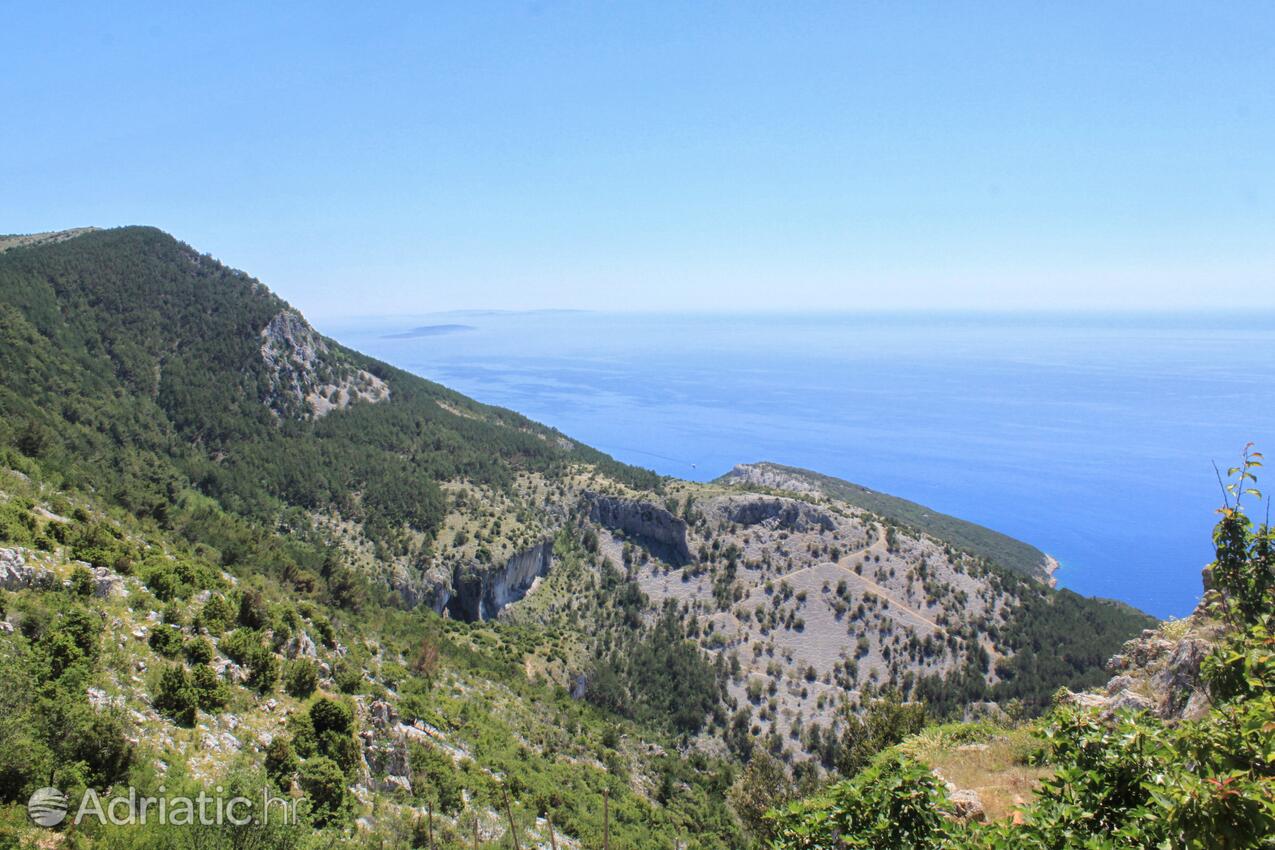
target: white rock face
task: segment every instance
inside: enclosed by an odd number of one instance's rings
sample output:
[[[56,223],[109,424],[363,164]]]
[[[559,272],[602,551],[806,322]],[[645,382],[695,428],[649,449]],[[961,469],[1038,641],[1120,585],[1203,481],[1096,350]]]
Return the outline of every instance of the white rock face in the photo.
[[[747,484],[809,495],[819,495],[818,491],[807,480],[779,469],[758,464],[737,464],[724,478],[726,483],[736,483]]]
[[[12,591],[35,587],[51,587],[55,580],[55,576],[51,571],[42,567],[27,565],[22,549],[0,549],[0,588]]]
[[[376,790],[392,792],[396,790],[411,791],[410,766],[405,737],[400,731],[401,726],[397,712],[389,703],[379,699],[372,702],[365,708],[368,722],[361,735],[366,772],[365,783]]]
[[[128,597],[129,591],[125,579],[107,567],[90,567],[93,583],[93,592],[96,597],[104,599]]]
[[[588,508],[589,519],[602,527],[624,533],[671,565],[682,566],[692,561],[687,541],[688,526],[685,521],[659,506],[642,501],[586,492],[584,497]]]
[[[316,645],[310,637],[305,631],[299,631],[288,643],[286,649],[288,656],[292,658],[304,658],[317,659],[318,655]]]
[[[272,392],[266,403],[281,417],[297,415],[319,417],[357,401],[373,403],[389,400],[390,396],[389,386],[378,377],[364,370],[356,370],[334,358],[326,341],[296,311],[284,310],[272,318],[262,332],[262,357],[272,376]]]
[[[552,566],[553,552],[553,540],[547,540],[512,557],[501,567],[485,567],[471,565],[457,569],[447,607],[452,614],[466,620],[488,620],[498,616],[505,607],[522,599],[532,587],[536,579],[547,574]]]
[[[1171,639],[1158,629],[1147,629],[1138,637],[1125,643],[1121,652],[1108,660],[1107,669],[1115,675],[1109,680],[1104,693],[1069,693],[1064,697],[1067,702],[1083,707],[1099,709],[1107,717],[1122,709],[1150,712],[1167,721],[1200,719],[1210,710],[1211,704],[1200,670],[1202,662],[1219,639],[1221,626],[1212,620],[1200,609],[1185,621],[1186,630],[1179,638]]]

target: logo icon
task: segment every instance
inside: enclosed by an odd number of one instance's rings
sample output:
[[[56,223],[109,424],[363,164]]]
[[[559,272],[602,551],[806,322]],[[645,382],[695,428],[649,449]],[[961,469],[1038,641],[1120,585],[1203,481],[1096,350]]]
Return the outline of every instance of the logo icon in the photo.
[[[35,791],[29,799],[27,806],[29,816],[33,822],[41,826],[50,828],[59,825],[66,817],[68,805],[67,796],[58,789],[50,787],[44,787]]]

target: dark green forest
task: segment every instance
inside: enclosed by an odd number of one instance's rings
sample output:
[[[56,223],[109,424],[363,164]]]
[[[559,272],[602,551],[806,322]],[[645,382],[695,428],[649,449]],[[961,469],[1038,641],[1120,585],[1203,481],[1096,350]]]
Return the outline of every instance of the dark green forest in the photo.
[[[502,488],[518,469],[556,474],[572,463],[587,462],[639,487],[655,488],[660,481],[653,473],[629,467],[512,412],[487,406],[330,342],[324,367],[332,371],[366,370],[390,385],[391,402],[353,405],[340,416],[306,418],[297,399],[279,398],[261,353],[261,333],[270,319],[289,307],[257,281],[152,228],[131,227],[90,234],[54,245],[11,249],[0,256],[0,446],[34,460],[48,477],[71,489],[111,488],[107,496],[128,512],[169,525],[182,493],[193,490],[212,498],[224,511],[259,522],[273,523],[286,508],[333,509],[361,524],[374,541],[401,551],[408,531],[435,534],[446,508],[437,483],[458,478]],[[471,416],[457,415],[439,406],[440,401]]]

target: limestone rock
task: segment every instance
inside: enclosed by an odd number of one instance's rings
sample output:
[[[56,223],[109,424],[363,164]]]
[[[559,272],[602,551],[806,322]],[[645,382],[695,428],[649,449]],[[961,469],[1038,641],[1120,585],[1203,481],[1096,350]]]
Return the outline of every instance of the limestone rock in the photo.
[[[742,496],[727,499],[720,508],[726,520],[741,525],[750,526],[764,523],[776,528],[800,532],[815,530],[833,531],[837,525],[827,513],[808,503],[786,498],[755,496]]]
[[[453,580],[453,589],[446,607],[453,616],[470,622],[494,619],[506,606],[522,599],[531,588],[536,579],[547,574],[551,568],[553,557],[553,540],[547,540],[515,555],[498,568],[472,564],[457,567]]]
[[[982,822],[986,817],[985,810],[980,797],[976,791],[965,789],[961,789],[950,794],[949,799],[953,807],[956,818],[966,821]]]
[[[1164,717],[1181,715],[1188,704],[1195,699],[1197,712],[1202,700],[1207,703],[1207,695],[1204,690],[1200,673],[1202,662],[1211,649],[1203,640],[1186,638],[1179,642],[1170,656],[1165,667],[1152,677],[1152,685],[1164,694],[1156,711]]]
[[[55,577],[51,570],[41,567],[27,564],[23,549],[0,549],[0,588],[13,591],[30,588],[47,589],[54,585]]]
[[[94,596],[101,599],[122,598],[127,597],[130,592],[127,586],[125,578],[107,567],[90,567],[92,578]]]
[[[583,494],[590,520],[606,528],[622,532],[656,556],[674,566],[683,566],[691,561],[691,554],[686,539],[687,523],[663,508],[649,502],[591,493]]]
[[[357,401],[376,403],[390,399],[390,387],[380,378],[364,370],[357,370],[339,360],[326,341],[295,310],[283,310],[272,318],[261,332],[261,355],[270,376],[271,389],[264,401],[280,417],[318,418]]]
[[[316,659],[318,655],[316,645],[307,633],[302,630],[297,633],[286,645],[286,652],[290,658],[305,658]]]

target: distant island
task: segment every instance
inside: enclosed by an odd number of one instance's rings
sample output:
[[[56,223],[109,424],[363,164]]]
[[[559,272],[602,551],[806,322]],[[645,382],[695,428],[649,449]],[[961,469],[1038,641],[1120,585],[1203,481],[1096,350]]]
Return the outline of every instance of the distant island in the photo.
[[[431,325],[419,326],[410,330],[398,333],[383,335],[383,339],[412,339],[444,335],[475,330],[475,326],[463,324],[437,324]]]

